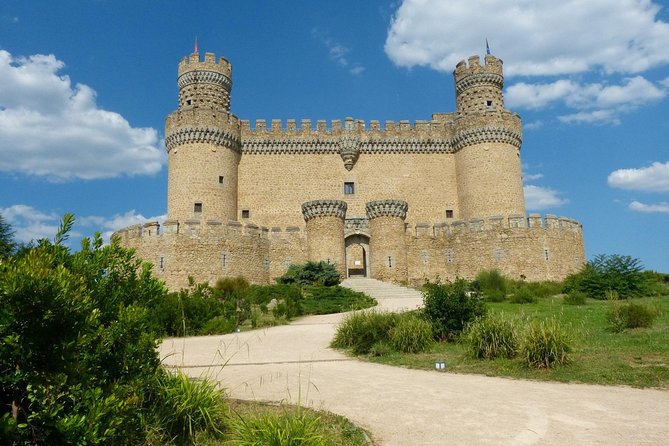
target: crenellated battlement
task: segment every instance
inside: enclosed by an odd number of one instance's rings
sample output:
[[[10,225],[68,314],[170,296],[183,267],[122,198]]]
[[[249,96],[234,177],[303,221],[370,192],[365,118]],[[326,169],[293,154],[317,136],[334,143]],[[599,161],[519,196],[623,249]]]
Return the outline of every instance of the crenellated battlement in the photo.
[[[217,61],[215,53],[206,52],[204,56],[204,60],[200,60],[200,54],[196,52],[182,58],[178,66],[178,76],[180,77],[188,72],[197,71],[208,71],[218,73],[225,76],[230,79],[232,74],[232,66],[228,60],[224,57],[220,57]]]
[[[423,223],[418,223],[414,226],[408,224],[405,226],[407,235],[417,237],[445,237],[460,234],[495,232],[511,230],[512,231],[539,231],[561,233],[571,233],[575,235],[582,235],[582,225],[578,221],[565,217],[560,217],[550,214],[543,216],[539,214],[530,214],[529,216],[513,215],[507,217],[495,216],[484,218],[473,218],[467,221],[459,220],[435,224]]]
[[[456,89],[459,83],[471,78],[486,82],[492,82],[500,87],[503,83],[503,61],[489,54],[485,56],[483,66],[478,55],[470,56],[467,61],[463,60],[458,63],[454,71],[454,75],[456,84]]]
[[[321,217],[327,217],[331,216],[343,219],[345,218],[347,207],[347,203],[340,200],[315,200],[303,203],[301,207],[304,219],[308,221],[314,218]]]
[[[372,219],[380,217],[395,217],[405,219],[408,209],[408,204],[405,200],[391,199],[385,200],[377,200],[366,203],[365,209],[368,218]]]

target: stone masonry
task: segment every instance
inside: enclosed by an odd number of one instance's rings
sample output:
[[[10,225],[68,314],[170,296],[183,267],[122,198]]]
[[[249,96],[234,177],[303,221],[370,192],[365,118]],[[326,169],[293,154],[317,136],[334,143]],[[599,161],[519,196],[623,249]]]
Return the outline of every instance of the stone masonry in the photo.
[[[160,226],[156,221],[116,232],[124,245],[135,248],[139,256],[154,264],[154,272],[165,280],[170,290],[184,287],[190,275],[199,281],[242,275],[254,283],[268,283],[285,272],[290,264],[324,260],[335,264],[342,277],[366,276],[388,281],[417,283],[437,279],[471,278],[482,270],[496,268],[509,277],[533,280],[559,280],[578,269],[585,261],[581,224],[569,218],[526,214],[522,185],[520,151],[523,129],[518,115],[504,109],[502,61],[491,55],[470,57],[455,67],[456,112],[433,114],[429,121],[367,122],[350,118],[332,121],[301,119],[255,121],[239,120],[230,110],[232,67],[227,59],[193,53],[178,64],[179,108],[166,118],[165,142],[168,154],[167,220]]]

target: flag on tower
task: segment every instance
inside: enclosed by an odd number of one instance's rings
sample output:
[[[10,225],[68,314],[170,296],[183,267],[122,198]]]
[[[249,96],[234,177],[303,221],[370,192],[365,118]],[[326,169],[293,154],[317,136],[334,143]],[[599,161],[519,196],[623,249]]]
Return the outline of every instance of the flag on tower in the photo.
[[[486,40],[486,54],[488,55],[492,54],[491,53],[489,45],[487,37],[485,40]]]
[[[198,53],[198,39],[196,35],[195,40],[194,49],[194,53]]]

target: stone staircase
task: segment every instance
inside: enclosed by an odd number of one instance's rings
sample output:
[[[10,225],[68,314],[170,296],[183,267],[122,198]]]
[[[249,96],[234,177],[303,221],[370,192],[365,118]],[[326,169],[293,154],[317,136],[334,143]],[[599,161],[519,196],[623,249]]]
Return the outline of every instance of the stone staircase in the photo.
[[[411,310],[416,308],[422,306],[422,293],[417,290],[369,278],[348,278],[339,285],[357,291],[364,292],[378,301],[378,308],[382,310],[391,311],[402,311]]]

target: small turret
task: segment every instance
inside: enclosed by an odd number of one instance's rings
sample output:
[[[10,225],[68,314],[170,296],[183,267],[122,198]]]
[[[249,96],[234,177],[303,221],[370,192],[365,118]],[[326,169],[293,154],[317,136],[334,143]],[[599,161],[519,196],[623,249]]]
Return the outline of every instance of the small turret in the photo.
[[[232,68],[230,63],[222,56],[217,63],[215,53],[205,53],[204,61],[200,61],[199,53],[195,52],[189,56],[183,58],[178,67],[179,106],[180,110],[195,107],[205,107],[217,110],[230,111],[230,97],[232,86]]]
[[[458,112],[464,114],[482,113],[490,111],[504,111],[504,105],[502,93],[503,83],[502,61],[489,53],[485,58],[485,63],[481,66],[479,56],[471,56],[466,64],[464,60],[458,63],[454,72],[456,95],[456,107]]]

